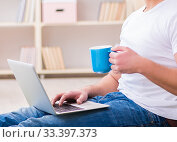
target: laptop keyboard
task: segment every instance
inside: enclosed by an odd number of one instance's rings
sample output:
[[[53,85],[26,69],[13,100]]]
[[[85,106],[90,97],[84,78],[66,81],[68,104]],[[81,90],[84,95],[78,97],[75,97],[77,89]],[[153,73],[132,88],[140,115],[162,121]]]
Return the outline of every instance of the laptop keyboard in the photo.
[[[70,104],[65,103],[61,106],[60,106],[57,104],[56,104],[53,106],[55,111],[61,113],[65,112],[69,112],[81,110],[84,110],[84,108],[82,108],[70,105]]]

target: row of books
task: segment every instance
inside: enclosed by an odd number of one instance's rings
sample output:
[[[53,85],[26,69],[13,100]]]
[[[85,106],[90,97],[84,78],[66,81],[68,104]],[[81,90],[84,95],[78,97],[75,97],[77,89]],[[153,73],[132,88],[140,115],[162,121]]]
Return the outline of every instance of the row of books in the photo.
[[[42,50],[42,56],[44,67],[44,69],[51,70],[56,70],[65,69],[61,48],[57,47],[43,47]],[[33,64],[35,67],[36,63],[36,51],[34,47],[22,47],[20,53],[20,61],[31,64]]]
[[[65,69],[63,58],[62,51],[60,47],[43,47],[42,50],[42,55],[44,66],[45,69],[50,70],[56,70]]]
[[[124,2],[102,2],[100,6],[99,21],[120,21],[125,20],[126,16],[126,3]]]
[[[34,22],[35,18],[34,19],[35,15],[35,10],[36,4],[36,0],[21,0],[20,3],[17,16],[17,22],[26,22],[30,23]]]

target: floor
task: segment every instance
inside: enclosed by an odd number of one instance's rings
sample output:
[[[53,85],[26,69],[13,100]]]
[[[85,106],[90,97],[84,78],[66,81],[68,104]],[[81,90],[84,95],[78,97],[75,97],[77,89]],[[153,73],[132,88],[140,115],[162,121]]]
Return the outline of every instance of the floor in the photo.
[[[0,114],[10,112],[18,109],[22,107],[27,107],[28,105],[28,104],[20,88],[15,80],[11,79],[1,79],[0,82]],[[51,79],[42,79],[41,81],[50,99],[54,97],[57,94],[61,92],[77,89],[79,89],[87,85],[90,85],[95,83],[99,81],[102,78],[96,77],[98,78],[69,78]]]

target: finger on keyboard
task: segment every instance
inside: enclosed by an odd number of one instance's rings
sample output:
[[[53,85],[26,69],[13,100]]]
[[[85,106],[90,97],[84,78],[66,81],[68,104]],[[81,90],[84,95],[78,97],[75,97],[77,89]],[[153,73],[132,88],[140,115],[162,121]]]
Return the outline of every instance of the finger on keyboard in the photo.
[[[63,102],[69,97],[67,94],[65,94],[60,98],[59,102],[59,106],[62,106]]]
[[[52,104],[54,105],[56,101],[57,101],[61,98],[64,93],[61,93],[57,95],[53,100]]]

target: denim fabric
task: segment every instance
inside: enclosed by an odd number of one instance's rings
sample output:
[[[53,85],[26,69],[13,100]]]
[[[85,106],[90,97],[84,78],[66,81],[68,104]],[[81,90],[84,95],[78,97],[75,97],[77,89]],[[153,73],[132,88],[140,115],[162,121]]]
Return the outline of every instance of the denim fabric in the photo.
[[[129,99],[123,94],[119,92],[112,92],[103,97],[102,96],[98,96],[91,99],[89,100],[91,101],[99,103],[106,104],[110,105],[110,107],[96,110],[92,110],[84,112],[79,112],[70,114],[60,115],[51,115],[37,109],[35,107],[23,108],[18,111],[0,115],[0,126],[2,127],[6,127],[10,126],[15,127],[129,127],[136,127],[134,126],[141,127],[158,127],[169,126],[165,118],[161,117],[146,110],[135,103],[131,100]]]

